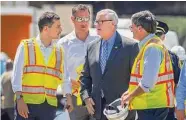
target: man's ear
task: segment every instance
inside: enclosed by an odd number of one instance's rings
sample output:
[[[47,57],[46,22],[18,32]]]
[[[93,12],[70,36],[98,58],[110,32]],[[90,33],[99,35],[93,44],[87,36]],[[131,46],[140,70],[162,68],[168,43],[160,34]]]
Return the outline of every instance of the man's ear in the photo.
[[[112,23],[115,27],[116,24],[115,21],[112,21]]]
[[[143,29],[143,27],[141,26],[139,26],[137,27],[139,31],[142,31]]]
[[[71,20],[74,24],[75,17],[73,16],[71,16]]]
[[[162,40],[165,40],[165,34],[162,34],[161,37]]]
[[[48,26],[44,26],[42,31],[48,31]]]

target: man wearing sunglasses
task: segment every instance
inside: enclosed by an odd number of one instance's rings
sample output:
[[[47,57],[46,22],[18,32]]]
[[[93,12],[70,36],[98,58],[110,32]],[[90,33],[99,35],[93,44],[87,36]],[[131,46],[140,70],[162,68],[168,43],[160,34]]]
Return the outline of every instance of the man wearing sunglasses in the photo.
[[[97,40],[88,45],[87,50],[84,67],[82,74],[80,78],[81,82],[81,96],[87,107],[89,114],[93,115],[97,120],[107,120],[106,116],[103,114],[103,110],[107,104],[109,104],[115,100],[121,97],[122,93],[126,91],[128,88],[130,78],[130,74],[133,63],[136,56],[138,52],[138,44],[133,40],[126,37],[120,35],[117,31],[118,17],[115,11],[109,9],[105,9],[98,12],[96,17],[95,24],[97,32],[102,38]],[[126,120],[135,120],[135,112],[130,112]]]
[[[70,78],[66,78],[69,79],[71,81],[72,91],[72,102],[74,107],[74,109],[71,113],[70,111],[70,119],[73,120],[87,120],[89,119],[89,115],[87,110],[86,107],[81,105],[82,103],[79,92],[80,88],[80,86],[79,77],[84,64],[85,59],[84,59],[86,54],[87,44],[94,40],[99,38],[98,35],[93,35],[93,33],[89,30],[90,22],[90,11],[88,6],[86,5],[79,4],[79,5],[73,7],[72,10],[72,14],[71,19],[74,26],[74,30],[72,32],[61,39],[60,39],[58,43],[62,45],[63,45],[65,53],[66,53],[66,57],[68,61],[66,61],[67,63],[68,75],[69,73]],[[71,101],[67,99],[67,102]]]

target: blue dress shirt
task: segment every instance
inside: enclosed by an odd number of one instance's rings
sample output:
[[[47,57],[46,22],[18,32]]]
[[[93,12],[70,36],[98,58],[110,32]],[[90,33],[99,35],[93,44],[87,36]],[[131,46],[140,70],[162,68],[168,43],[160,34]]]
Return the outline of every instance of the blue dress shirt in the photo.
[[[155,47],[149,47],[144,54],[145,54],[144,57],[144,69],[142,79],[139,84],[140,87],[146,92],[150,92],[150,88],[151,90],[155,85],[157,83],[159,70],[160,66],[161,63],[163,59],[163,55],[162,51]],[[154,37],[154,34],[149,34],[149,35],[145,37],[142,41],[139,42],[139,48],[142,49],[142,48],[150,39],[150,38]]]
[[[185,109],[185,105],[184,102],[186,99],[186,61],[185,61],[181,71],[179,80],[178,85],[176,91],[176,99],[177,105],[176,106],[178,110],[184,110]]]

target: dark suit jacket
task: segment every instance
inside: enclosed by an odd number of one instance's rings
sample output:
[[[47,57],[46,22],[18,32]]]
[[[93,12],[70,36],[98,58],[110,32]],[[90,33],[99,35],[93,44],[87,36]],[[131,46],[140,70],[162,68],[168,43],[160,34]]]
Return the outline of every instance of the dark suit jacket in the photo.
[[[86,58],[83,71],[80,78],[81,84],[81,96],[83,100],[88,97],[92,97],[95,103],[95,117],[100,120],[101,115],[103,112],[101,106],[101,93],[100,91],[102,88],[106,102],[106,104],[109,104],[115,100],[115,99],[120,98],[123,93],[128,89],[130,78],[130,74],[134,60],[137,55],[139,51],[138,44],[133,40],[123,36],[121,36],[117,31],[115,41],[109,57],[107,61],[104,73],[102,74],[99,59],[101,40],[102,39],[96,40],[88,45]]]

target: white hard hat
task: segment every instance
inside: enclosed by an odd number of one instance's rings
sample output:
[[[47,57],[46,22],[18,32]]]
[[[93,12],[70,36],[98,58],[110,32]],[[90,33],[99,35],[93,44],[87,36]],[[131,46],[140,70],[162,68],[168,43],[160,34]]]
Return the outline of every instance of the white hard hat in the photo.
[[[108,120],[123,120],[127,118],[128,114],[128,104],[125,104],[123,108],[121,106],[121,98],[117,99],[105,107],[105,108],[103,112],[105,116],[106,116]]]
[[[175,53],[179,58],[181,60],[186,60],[186,54],[185,49],[181,46],[174,46],[171,50],[171,52]]]

